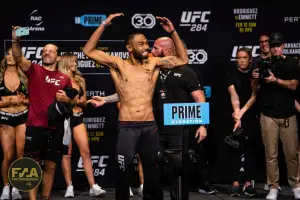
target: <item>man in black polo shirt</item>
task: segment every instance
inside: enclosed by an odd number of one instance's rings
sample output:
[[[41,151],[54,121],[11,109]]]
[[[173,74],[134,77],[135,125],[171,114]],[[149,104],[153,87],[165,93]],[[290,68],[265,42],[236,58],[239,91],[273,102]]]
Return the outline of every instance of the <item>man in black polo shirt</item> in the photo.
[[[282,54],[284,47],[282,36],[280,33],[275,33],[270,36],[269,46],[270,44],[271,58],[274,68],[269,71],[269,76],[262,77],[259,73],[259,69],[253,70],[253,78],[260,78],[260,90],[261,96],[259,100],[261,115],[260,121],[262,133],[263,141],[265,148],[267,172],[268,181],[270,182],[271,188],[269,193],[266,198],[269,199],[277,199],[278,191],[278,183],[279,179],[277,155],[278,155],[278,139],[280,138],[283,144],[283,149],[287,165],[288,173],[288,180],[289,184],[293,189],[294,195],[296,199],[300,199],[300,185],[297,177],[298,169],[298,156],[297,152],[298,144],[297,128],[296,113],[294,101],[294,91],[297,87],[298,83],[298,71],[296,59],[286,56]]]
[[[161,70],[159,78],[157,82],[153,99],[155,118],[159,128],[160,138],[160,143],[162,150],[169,149],[182,149],[183,142],[182,140],[182,136],[184,129],[188,129],[192,130],[191,127],[177,126],[165,126],[164,122],[163,103],[181,103],[202,102],[206,101],[202,84],[199,83],[197,75],[188,65],[175,69]],[[197,165],[196,167],[201,177],[201,188],[199,189],[199,193],[212,194],[218,193],[211,186],[209,182],[210,176],[209,178],[210,171],[205,158],[203,141],[206,137],[207,133],[206,127],[208,126],[202,125],[196,128],[196,133],[192,133],[197,138],[197,143],[201,143],[195,146],[196,153],[195,156]],[[153,46],[152,52],[153,56],[158,57],[169,56],[175,54],[175,50],[173,42],[169,37],[163,37],[156,40]],[[171,184],[171,199],[178,199],[176,196],[178,189],[178,175],[175,170],[171,175],[172,179],[170,180]]]

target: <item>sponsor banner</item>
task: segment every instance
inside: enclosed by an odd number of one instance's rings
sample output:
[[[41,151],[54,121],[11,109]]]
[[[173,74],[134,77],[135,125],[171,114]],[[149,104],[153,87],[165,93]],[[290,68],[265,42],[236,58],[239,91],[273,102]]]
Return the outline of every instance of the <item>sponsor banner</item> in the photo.
[[[30,23],[29,30],[29,31],[36,32],[41,32],[45,31],[44,22],[43,14],[40,11],[36,9],[34,10],[28,15],[29,19],[29,25]]]
[[[203,87],[204,89],[205,97],[207,98],[211,98],[211,97],[212,93],[211,95],[212,90],[211,92],[211,86],[205,86]]]
[[[155,26],[156,22],[156,17],[151,14],[143,14],[139,13],[134,15],[133,16],[131,20],[133,26],[137,29],[151,29]]]
[[[230,58],[231,61],[236,61],[236,56],[238,49],[245,47],[250,49],[252,54],[252,57],[257,57],[259,55],[260,47],[257,45],[253,46],[255,45],[246,45],[242,46],[234,46],[233,49],[231,56],[231,60]]]
[[[86,74],[100,74],[105,73],[109,74],[109,69],[103,66],[96,63],[92,60],[87,57],[83,52],[83,48],[87,41],[88,40],[22,40],[22,43],[21,43],[23,55],[28,59],[34,63],[42,64],[41,57],[42,51],[44,46],[49,43],[53,43],[59,47],[62,54],[66,52],[70,52],[77,55],[78,61],[78,68],[81,73]],[[110,55],[117,56],[123,59],[125,59],[130,55],[125,48],[124,40],[103,40],[96,48],[105,52]],[[5,49],[11,46],[11,40],[4,40]]]
[[[283,21],[285,22],[283,23],[300,23],[300,16],[285,16]]]
[[[204,32],[208,30],[208,25],[210,21],[210,19],[211,11],[183,11],[181,15],[180,24],[181,27],[186,27],[192,32]]]
[[[91,159],[92,163],[94,177],[103,176],[107,175],[106,174],[106,169],[107,169],[109,165],[109,161],[110,157],[109,155],[91,155]],[[76,172],[83,172],[85,175],[85,172],[83,164],[83,160],[81,156],[78,159],[77,165]]]
[[[172,103],[170,104],[164,104],[164,125],[192,125],[205,124],[209,124],[209,103]]]
[[[90,27],[97,27],[106,20],[107,16],[104,14],[87,14],[77,17],[75,17],[75,24],[79,24],[83,26]]]
[[[284,49],[283,50],[283,54],[286,55],[290,55],[292,56],[296,55],[300,55],[300,44],[299,42],[297,43],[285,43]]]
[[[202,64],[206,63],[207,59],[208,61],[208,56],[207,52],[203,49],[188,49],[187,52],[189,59],[189,64]]]
[[[233,11],[235,23],[235,28],[241,33],[248,33],[253,32],[253,31],[257,26],[258,8],[234,8]]]

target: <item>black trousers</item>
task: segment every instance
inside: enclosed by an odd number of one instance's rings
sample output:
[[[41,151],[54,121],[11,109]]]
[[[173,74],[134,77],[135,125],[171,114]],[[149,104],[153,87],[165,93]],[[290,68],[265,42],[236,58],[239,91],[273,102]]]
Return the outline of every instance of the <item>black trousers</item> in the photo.
[[[254,157],[255,148],[257,147],[255,143],[257,135],[258,120],[257,119],[254,115],[244,115],[241,121],[241,127],[243,130],[243,134],[241,135],[237,138],[240,143],[240,145],[238,149],[233,149],[235,148],[230,147],[229,154],[230,152],[230,165],[232,170],[231,175],[232,173],[232,181],[242,181],[244,182],[253,180],[255,176],[254,176],[256,161]]]
[[[210,185],[211,179],[211,172],[212,166],[210,162],[211,162],[211,158],[209,157],[213,154],[208,154],[210,153],[208,148],[209,148],[208,138],[205,139],[199,143],[198,144],[196,140],[194,143],[195,143],[194,150],[195,150],[194,157],[195,161],[196,159],[196,164],[195,169],[196,167],[197,183],[201,186],[199,187],[205,186],[208,182]],[[194,137],[194,133],[193,136],[193,138],[195,141]]]
[[[178,200],[178,195],[179,187],[178,183],[179,181],[178,179],[182,172],[182,151],[181,153],[183,143],[182,139],[182,134],[174,134],[168,133],[170,134],[160,134],[160,142],[161,150],[164,154],[165,169],[162,170],[166,173],[162,176],[165,177],[169,180],[170,188],[170,196],[172,200]],[[196,172],[197,176],[196,178],[199,182],[198,183],[203,186],[208,182],[210,182],[210,168],[208,164],[206,155],[204,141],[199,144],[194,144],[195,150],[193,154],[190,154],[190,158],[187,162],[191,170],[194,170],[194,166],[196,168]],[[193,139],[189,143],[195,142],[194,134],[192,131],[191,135]],[[195,160],[197,165],[193,166]]]
[[[169,182],[170,186],[170,196],[172,200],[178,200],[178,192],[179,190],[178,179],[180,175],[182,166],[182,156],[181,152],[182,148],[182,134],[176,135],[172,135],[168,134],[164,135],[160,134],[160,144],[161,152],[163,152],[164,164],[165,169],[161,168],[162,176],[162,177],[166,177]],[[163,173],[165,170],[165,174]],[[170,153],[165,153],[168,152]]]
[[[139,153],[141,161],[143,166],[144,180],[144,191],[143,200],[163,200],[163,189],[161,183],[159,170],[160,170],[160,159],[159,136],[158,129],[156,125],[156,122],[152,121],[153,122],[119,122],[118,126],[119,132],[116,149],[117,171],[116,200],[129,200],[129,188],[130,180],[132,177],[134,166],[133,160],[136,153]]]

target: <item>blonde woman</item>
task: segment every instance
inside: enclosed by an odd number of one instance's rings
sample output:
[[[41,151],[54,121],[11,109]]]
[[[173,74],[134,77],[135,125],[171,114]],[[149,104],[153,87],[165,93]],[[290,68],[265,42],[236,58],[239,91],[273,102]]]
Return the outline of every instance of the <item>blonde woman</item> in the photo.
[[[230,196],[240,196],[240,189],[239,185],[240,181],[244,181],[243,193],[248,197],[252,197],[258,195],[252,184],[251,180],[253,180],[254,172],[254,164],[255,164],[253,148],[255,147],[254,140],[256,136],[259,124],[256,115],[256,111],[254,106],[256,99],[258,80],[252,80],[251,68],[252,56],[250,49],[246,48],[240,48],[237,52],[236,56],[237,58],[237,68],[227,74],[227,81],[228,91],[230,95],[233,113],[232,115],[234,122],[233,132],[234,131],[239,128],[243,128],[243,135],[248,138],[243,140],[243,136],[239,136],[239,140],[241,144],[239,148],[235,149],[230,149],[231,169],[231,176],[233,183],[229,191]],[[240,172],[242,161],[240,160],[245,160],[243,163],[243,170],[244,168],[243,177]]]
[[[89,146],[88,138],[88,134],[85,126],[83,120],[83,108],[87,106],[86,96],[86,92],[85,81],[81,74],[77,68],[77,57],[70,53],[65,53],[61,58],[58,65],[60,71],[66,74],[70,77],[72,83],[72,87],[78,90],[79,92],[77,103],[73,109],[73,115],[71,119],[71,128],[73,133],[73,137],[79,149],[80,154],[83,160],[83,164],[90,188],[90,196],[97,196],[106,194],[106,191],[102,189],[98,184],[95,184]],[[69,146],[68,155],[63,155],[62,164],[62,169],[65,179],[67,186],[65,197],[74,197],[74,189],[72,184],[71,175],[71,160],[72,144],[72,140]]]
[[[2,192],[1,199],[10,199],[8,173],[9,168],[12,162],[17,158],[22,158],[24,153],[25,139],[25,132],[26,128],[25,123],[27,121],[28,105],[28,99],[26,99],[27,91],[27,79],[24,73],[19,69],[14,60],[12,54],[12,50],[9,48],[5,57],[1,62],[0,75],[0,94],[1,98],[0,105],[0,132],[2,149],[3,149],[4,158],[2,162],[2,174],[4,185]],[[16,188],[12,188],[11,198],[14,199],[23,199]]]

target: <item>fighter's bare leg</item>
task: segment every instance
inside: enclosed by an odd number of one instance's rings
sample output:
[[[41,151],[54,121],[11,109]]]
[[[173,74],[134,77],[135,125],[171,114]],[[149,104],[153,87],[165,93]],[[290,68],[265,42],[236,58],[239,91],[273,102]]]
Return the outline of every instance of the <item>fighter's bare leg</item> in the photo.
[[[43,174],[43,180],[42,178],[43,185],[42,196],[44,200],[49,199],[50,199],[51,190],[53,185],[54,178],[56,167],[56,163],[52,161],[46,159],[45,166]]]
[[[72,139],[70,142],[68,151],[68,155],[63,155],[62,164],[62,170],[65,180],[67,186],[69,186],[70,182],[72,182],[71,175],[71,162],[72,146]]]
[[[4,158],[2,162],[2,173],[3,181],[4,185],[5,185],[9,184],[8,177],[8,171],[11,164],[14,158],[15,154],[15,141],[16,137],[14,128],[10,126],[6,125],[2,125],[0,126],[1,136],[1,143],[3,151]]]

